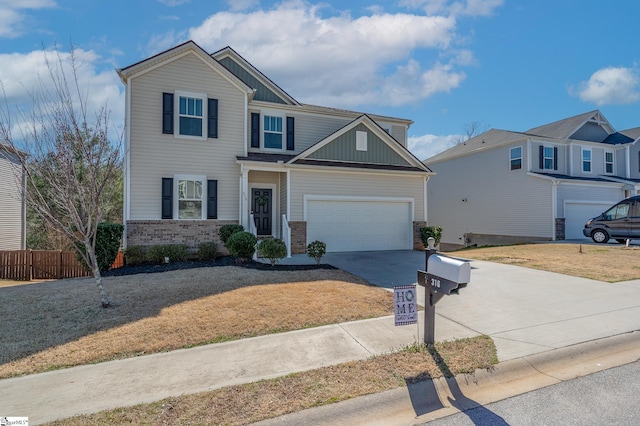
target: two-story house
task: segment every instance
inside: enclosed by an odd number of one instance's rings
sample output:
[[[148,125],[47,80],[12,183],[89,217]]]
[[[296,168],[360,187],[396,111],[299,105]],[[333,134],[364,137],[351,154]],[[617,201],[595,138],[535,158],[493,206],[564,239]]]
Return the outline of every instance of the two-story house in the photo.
[[[283,238],[292,253],[304,253],[307,243],[316,240],[326,242],[328,251],[409,249],[419,246],[418,228],[426,224],[426,186],[432,171],[407,150],[407,135],[411,120],[301,104],[229,47],[211,54],[190,41],[117,71],[126,88],[125,179],[124,215],[126,246],[183,243],[195,248],[199,242],[218,241],[218,228],[223,224],[238,223],[260,236]]]
[[[19,156],[25,154],[0,141],[0,250],[24,250],[26,243],[26,205],[25,201],[26,187],[26,180],[24,171]]]
[[[617,132],[604,116],[596,110],[521,132],[493,129],[455,146],[426,160],[425,164],[437,174],[431,180],[428,191],[429,205],[428,215],[430,224],[443,227],[442,248],[450,248],[476,244],[481,245],[512,243],[540,240],[584,239],[582,232],[586,220],[601,213],[614,203],[626,197],[640,193],[640,128]]]

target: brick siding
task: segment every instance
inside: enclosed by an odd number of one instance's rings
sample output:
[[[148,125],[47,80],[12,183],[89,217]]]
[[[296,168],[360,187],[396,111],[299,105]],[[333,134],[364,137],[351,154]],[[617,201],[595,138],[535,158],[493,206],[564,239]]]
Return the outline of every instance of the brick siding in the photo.
[[[303,221],[293,221],[288,223],[291,229],[291,254],[302,254],[306,253],[307,224],[307,222]]]

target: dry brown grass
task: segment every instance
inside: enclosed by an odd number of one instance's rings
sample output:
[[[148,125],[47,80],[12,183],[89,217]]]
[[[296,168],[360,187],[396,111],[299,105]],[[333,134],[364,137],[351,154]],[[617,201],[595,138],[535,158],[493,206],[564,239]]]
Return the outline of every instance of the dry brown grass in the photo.
[[[393,295],[382,288],[369,285],[361,279],[342,271],[325,269],[286,272],[253,270],[234,266],[223,266],[159,273],[105,278],[104,283],[114,302],[114,308],[102,309],[92,279],[75,279],[0,288],[0,302],[4,316],[0,330],[0,378],[40,372],[58,368],[103,361],[205,344],[321,325],[392,314]],[[304,306],[306,309],[291,309],[291,306]]]
[[[484,336],[478,338],[449,342],[436,343],[435,347],[425,350],[424,346],[412,346],[395,353],[291,375],[275,379],[228,387],[213,391],[167,399],[150,404],[144,404],[61,420],[51,424],[56,425],[96,425],[129,424],[133,425],[150,424],[207,424],[242,425],[306,409],[368,394],[380,392],[431,378],[468,373],[472,373],[477,369],[487,369],[497,362],[496,350],[491,339]]]
[[[451,253],[460,257],[514,265],[549,271],[574,276],[587,278],[607,282],[615,282],[640,279],[640,248],[610,245],[550,244],[530,244],[528,245],[521,245],[467,249]]]

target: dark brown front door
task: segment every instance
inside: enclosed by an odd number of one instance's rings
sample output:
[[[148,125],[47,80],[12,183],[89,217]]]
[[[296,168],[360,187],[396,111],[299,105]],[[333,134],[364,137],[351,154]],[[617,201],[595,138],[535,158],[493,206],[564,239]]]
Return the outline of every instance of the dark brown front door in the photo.
[[[254,188],[252,191],[252,209],[257,230],[258,235],[272,235],[272,189],[260,189]]]

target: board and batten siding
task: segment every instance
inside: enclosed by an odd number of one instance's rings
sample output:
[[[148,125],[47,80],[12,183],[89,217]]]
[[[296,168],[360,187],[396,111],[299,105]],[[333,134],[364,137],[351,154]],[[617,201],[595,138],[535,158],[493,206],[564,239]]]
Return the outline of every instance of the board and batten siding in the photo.
[[[19,161],[14,154],[0,150],[0,250],[21,250],[25,248],[25,233],[24,213],[22,197],[22,184],[23,180],[21,170],[21,166]]]
[[[552,212],[552,184],[547,180],[529,177],[526,170],[527,152],[524,144],[514,144],[455,159],[427,165],[437,174],[429,180],[427,189],[429,225],[443,227],[442,243],[464,245],[464,233],[508,236],[552,238],[553,221]],[[523,146],[523,169],[510,171],[509,151],[511,147]]]
[[[236,164],[236,156],[244,154],[245,95],[194,54],[190,54],[132,79],[130,83],[131,94],[130,119],[130,220],[156,220],[161,218],[161,177],[172,177],[177,174],[188,175],[201,175],[218,181],[218,220],[238,220],[240,167]],[[199,140],[180,138],[162,133],[162,93],[176,90],[205,94],[210,98],[218,99],[218,138]]]
[[[290,194],[291,216],[290,221],[304,221],[304,195],[336,196],[360,198],[367,198],[388,197],[413,199],[414,221],[424,221],[424,178],[420,176],[405,176],[389,174],[355,173],[336,171],[315,172],[305,168],[305,170],[291,170],[291,183]]]

